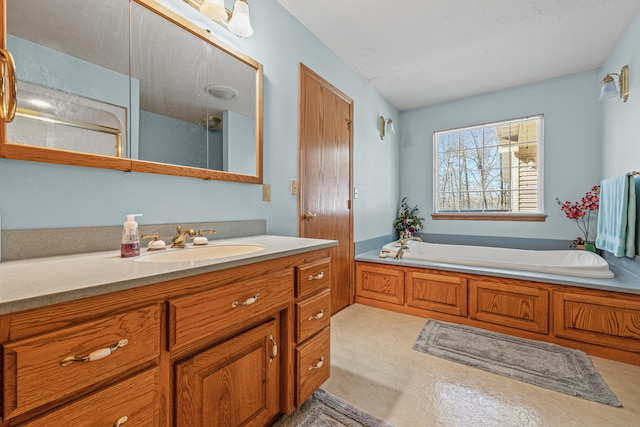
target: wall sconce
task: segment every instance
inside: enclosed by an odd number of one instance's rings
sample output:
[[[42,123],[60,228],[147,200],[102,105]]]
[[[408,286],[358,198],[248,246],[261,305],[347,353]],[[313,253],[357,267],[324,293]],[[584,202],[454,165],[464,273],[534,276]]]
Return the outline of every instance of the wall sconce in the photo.
[[[250,23],[249,8],[247,0],[235,0],[232,12],[225,8],[224,0],[182,0],[199,11],[204,15],[220,24],[236,36],[243,37],[249,37],[254,33]]]
[[[385,119],[382,115],[379,118],[379,124],[380,140],[384,140],[386,133],[391,134],[395,134],[395,129],[393,124],[393,120],[390,118]]]
[[[619,95],[623,102],[627,102],[629,93],[629,68],[626,64],[621,70],[620,74],[614,73],[606,74],[602,81],[601,92],[599,99],[601,100],[613,97]],[[619,92],[618,89],[612,76],[618,76],[618,80]]]

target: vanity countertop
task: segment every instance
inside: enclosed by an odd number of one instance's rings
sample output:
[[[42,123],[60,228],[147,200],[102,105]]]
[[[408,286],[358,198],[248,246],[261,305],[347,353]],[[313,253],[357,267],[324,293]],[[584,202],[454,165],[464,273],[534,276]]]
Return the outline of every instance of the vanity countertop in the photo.
[[[138,262],[139,258],[152,254],[142,247],[140,257],[120,258],[120,251],[111,251],[4,262],[0,262],[0,315],[113,292],[214,271],[245,265],[310,251],[336,246],[338,241],[269,235],[254,236],[210,241],[210,246],[233,243],[262,245],[266,249],[251,253],[221,258],[195,261],[162,263],[150,262]],[[185,249],[167,249],[168,251],[199,250],[190,247]]]

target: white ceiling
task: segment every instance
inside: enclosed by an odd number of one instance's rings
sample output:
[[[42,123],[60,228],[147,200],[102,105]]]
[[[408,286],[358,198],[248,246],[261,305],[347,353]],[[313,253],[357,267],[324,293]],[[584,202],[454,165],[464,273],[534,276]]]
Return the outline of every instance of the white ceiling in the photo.
[[[366,80],[400,111],[444,102],[469,96],[586,71],[599,69],[625,30],[640,10],[640,0],[407,0],[400,2],[384,0],[276,0],[354,70]]]

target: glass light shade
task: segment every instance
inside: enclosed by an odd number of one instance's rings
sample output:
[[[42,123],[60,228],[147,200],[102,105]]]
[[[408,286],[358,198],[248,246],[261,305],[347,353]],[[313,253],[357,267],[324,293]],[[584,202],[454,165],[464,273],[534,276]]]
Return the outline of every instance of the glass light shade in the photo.
[[[249,8],[248,4],[244,1],[240,0],[236,0],[233,7],[232,17],[229,21],[228,26],[229,31],[240,37],[249,37],[254,33],[250,23]]]
[[[396,133],[394,125],[392,119],[387,119],[385,133],[390,134],[394,134]]]
[[[619,96],[619,92],[616,86],[614,79],[608,74],[603,80],[601,88],[601,93],[599,99],[601,100],[614,97]]]
[[[228,18],[228,15],[224,4],[224,0],[205,0],[203,4],[199,8],[200,12],[209,18],[221,22],[226,22]]]

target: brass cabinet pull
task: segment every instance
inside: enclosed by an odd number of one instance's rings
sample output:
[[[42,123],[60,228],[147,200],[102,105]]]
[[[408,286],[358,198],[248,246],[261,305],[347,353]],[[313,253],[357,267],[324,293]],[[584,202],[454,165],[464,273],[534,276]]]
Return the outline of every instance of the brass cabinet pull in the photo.
[[[0,59],[2,63],[0,70],[1,81],[1,85],[0,89],[1,93],[0,112],[1,118],[7,123],[12,122],[15,116],[17,105],[17,83],[15,69],[15,64],[11,53],[5,49],[0,49]]]
[[[271,364],[276,357],[278,352],[278,347],[273,337],[273,334],[269,334],[269,339],[271,343],[271,351],[269,363],[270,362]]]
[[[320,272],[319,274],[315,275],[309,275],[308,278],[309,281],[315,280],[319,280],[323,278],[324,276],[324,272]]]
[[[126,416],[124,416],[120,418],[114,423],[114,427],[119,427],[126,423],[128,421],[128,417]]]
[[[247,306],[252,304],[256,302],[256,301],[260,296],[260,294],[255,294],[253,297],[249,298],[244,301],[240,302],[241,301],[235,301],[232,303],[232,307],[243,306]]]
[[[321,310],[315,315],[310,315],[308,318],[308,320],[315,320],[323,318],[324,314],[323,310]]]
[[[308,212],[304,214],[304,219],[310,221],[310,220],[314,220],[317,218],[317,214],[313,213],[309,211]]]
[[[316,364],[316,365],[309,366],[308,371],[310,371],[316,369],[320,369],[323,365],[324,361],[324,357],[321,357],[319,361]]]
[[[128,343],[128,339],[121,339],[112,347],[103,348],[90,353],[84,356],[78,356],[80,357],[74,355],[66,357],[58,362],[62,366],[67,366],[75,362],[90,362],[99,360],[104,358],[112,354],[119,348],[126,346]]]

